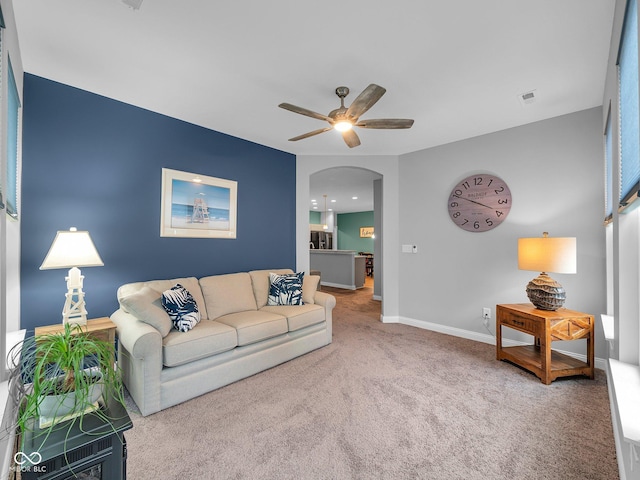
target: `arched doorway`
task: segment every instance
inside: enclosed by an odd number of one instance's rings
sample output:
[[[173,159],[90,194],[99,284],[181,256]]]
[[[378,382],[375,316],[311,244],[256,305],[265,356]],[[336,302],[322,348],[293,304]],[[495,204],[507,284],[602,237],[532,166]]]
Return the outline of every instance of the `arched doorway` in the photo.
[[[300,271],[309,271],[309,184],[311,175],[330,168],[353,167],[374,171],[382,176],[379,185],[382,192],[380,196],[380,208],[375,207],[376,215],[380,215],[381,234],[379,247],[381,251],[376,262],[376,288],[380,288],[381,301],[382,299],[380,321],[393,323],[399,321],[399,291],[400,237],[396,234],[399,230],[399,214],[400,209],[399,192],[399,160],[398,156],[384,155],[375,156],[363,155],[298,155],[296,159],[296,268]]]
[[[383,175],[375,171],[360,167],[340,166],[317,171],[309,176],[309,198],[310,248],[327,248],[335,250],[349,250],[365,253],[365,258],[360,259],[364,264],[371,263],[364,273],[364,279],[369,286],[373,282],[373,299],[382,300],[382,282],[376,282],[375,277],[382,278],[382,247],[383,233],[381,217],[382,207],[382,187]],[[374,233],[372,237],[367,236],[372,228]],[[314,258],[320,256],[315,253]]]

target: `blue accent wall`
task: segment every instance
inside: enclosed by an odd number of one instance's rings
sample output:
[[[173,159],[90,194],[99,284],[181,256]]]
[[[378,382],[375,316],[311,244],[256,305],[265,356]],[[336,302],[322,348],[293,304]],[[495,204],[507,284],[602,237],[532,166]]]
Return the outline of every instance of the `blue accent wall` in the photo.
[[[65,270],[38,270],[57,231],[73,227],[89,231],[105,266],[83,268],[85,296],[89,318],[108,316],[117,309],[116,289],[123,283],[188,276],[198,277],[256,269],[295,268],[295,155],[289,154],[29,74],[25,74],[24,87],[21,234],[21,328],[60,323],[66,289]],[[161,173],[162,167],[238,181],[237,239],[160,238]]]

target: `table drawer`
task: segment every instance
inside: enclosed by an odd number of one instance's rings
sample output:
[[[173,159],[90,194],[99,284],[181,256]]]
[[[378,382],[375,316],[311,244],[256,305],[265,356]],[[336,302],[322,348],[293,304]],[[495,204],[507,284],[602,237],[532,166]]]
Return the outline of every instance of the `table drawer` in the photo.
[[[529,333],[535,336],[539,336],[543,326],[538,322],[529,318],[517,315],[510,314],[509,312],[502,312],[500,315],[500,324],[517,329],[524,332]]]

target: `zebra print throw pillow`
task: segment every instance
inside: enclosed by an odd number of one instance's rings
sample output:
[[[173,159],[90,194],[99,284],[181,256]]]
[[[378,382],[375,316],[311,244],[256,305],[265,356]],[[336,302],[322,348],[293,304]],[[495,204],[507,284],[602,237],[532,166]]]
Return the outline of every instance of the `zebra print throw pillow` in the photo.
[[[269,272],[270,284],[268,300],[268,305],[302,305],[302,283],[304,272],[289,274],[277,274]]]
[[[193,297],[188,290],[178,283],[170,289],[163,292],[162,297],[162,304],[172,321],[174,328],[182,332],[186,332],[192,329],[200,320],[200,313]]]

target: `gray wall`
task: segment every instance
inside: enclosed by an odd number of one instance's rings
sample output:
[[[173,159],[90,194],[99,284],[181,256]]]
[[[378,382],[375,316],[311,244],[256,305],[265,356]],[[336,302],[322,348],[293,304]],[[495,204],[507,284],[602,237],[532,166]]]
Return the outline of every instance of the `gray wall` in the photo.
[[[577,236],[578,270],[576,275],[552,274],[567,290],[566,307],[598,316],[606,309],[605,262],[605,230],[603,226],[603,156],[601,107],[592,109],[401,156],[399,162],[400,244],[416,244],[419,253],[399,255],[399,295],[400,321],[484,341],[493,340],[482,324],[481,307],[492,307],[491,332],[495,335],[495,304],[528,302],[524,286],[538,273],[517,270],[517,238],[539,236],[546,230],[553,236]],[[492,231],[481,233],[466,232],[454,225],[448,217],[447,200],[453,186],[462,179],[476,172],[495,174],[507,182],[512,192],[513,205],[507,220]],[[596,357],[606,358],[605,342],[598,321],[596,329]],[[584,345],[579,341],[554,344],[557,349],[585,354]],[[524,336],[506,329],[505,336],[514,340],[527,340]]]

